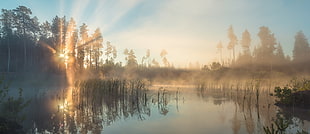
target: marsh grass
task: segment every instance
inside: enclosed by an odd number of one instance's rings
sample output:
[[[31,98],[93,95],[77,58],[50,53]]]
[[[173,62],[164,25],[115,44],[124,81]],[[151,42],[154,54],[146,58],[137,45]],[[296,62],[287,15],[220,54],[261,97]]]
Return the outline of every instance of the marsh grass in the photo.
[[[90,80],[80,81],[76,82],[74,87],[72,91],[72,107],[71,111],[74,111],[75,115],[76,125],[81,127],[81,132],[86,132],[90,131],[94,133],[102,131],[104,125],[109,125],[117,120],[121,119],[125,119],[129,117],[136,117],[140,120],[144,120],[146,116],[150,116],[150,112],[151,112],[149,104],[150,104],[148,93],[148,86],[146,81],[140,80],[109,79],[88,79]]]
[[[149,90],[149,82],[142,80],[109,79],[88,79],[90,80],[77,81],[74,86],[69,89],[62,89],[48,96],[40,95],[36,97],[32,106],[36,109],[36,116],[39,116],[34,120],[37,133],[43,133],[46,131],[53,133],[98,133],[102,132],[105,126],[108,126],[119,120],[126,120],[132,118],[137,118],[137,120],[144,120],[151,116],[151,109],[158,109],[158,113],[164,116],[168,114],[169,110],[169,103],[175,99],[177,104],[179,99],[180,91],[170,91],[163,87],[156,89]],[[67,99],[71,97],[73,99]]]
[[[219,105],[223,103],[232,101],[237,106],[235,111],[239,111],[243,117],[246,129],[248,133],[251,133],[263,131],[263,124],[271,124],[274,117],[276,116],[274,111],[277,111],[277,107],[273,105],[275,102],[275,98],[270,96],[270,89],[271,82],[266,80],[250,80],[246,81],[236,81],[214,82],[207,82],[197,85],[198,96],[202,98],[206,98],[211,97],[215,99],[214,104]],[[209,99],[204,99],[207,100]]]

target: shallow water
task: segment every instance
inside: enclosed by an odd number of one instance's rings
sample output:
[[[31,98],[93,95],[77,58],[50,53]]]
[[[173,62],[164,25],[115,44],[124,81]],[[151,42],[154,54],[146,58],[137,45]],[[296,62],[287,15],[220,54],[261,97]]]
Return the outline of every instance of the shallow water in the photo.
[[[108,95],[101,95],[97,93],[90,94],[92,97],[86,98],[76,97],[76,94],[69,89],[64,89],[56,91],[51,91],[42,93],[33,99],[32,103],[29,108],[30,112],[28,114],[25,123],[30,132],[39,133],[47,132],[56,133],[92,133],[115,134],[190,134],[203,134],[210,133],[214,134],[233,133],[245,134],[250,133],[264,133],[263,127],[271,125],[279,116],[291,121],[287,132],[296,133],[297,130],[305,130],[310,132],[310,123],[305,114],[310,113],[306,110],[293,109],[294,112],[285,112],[274,105],[274,98],[270,97],[268,92],[263,92],[257,97],[254,91],[247,90],[213,89],[215,90],[199,89],[192,87],[165,87],[152,87],[152,90],[143,91],[128,93],[122,96]]]

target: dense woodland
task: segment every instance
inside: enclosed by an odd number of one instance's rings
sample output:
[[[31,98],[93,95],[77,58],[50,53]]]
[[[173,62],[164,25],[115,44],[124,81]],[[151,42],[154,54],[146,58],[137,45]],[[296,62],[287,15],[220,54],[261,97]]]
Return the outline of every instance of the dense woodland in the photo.
[[[95,31],[89,31],[87,24],[77,25],[74,18],[70,18],[55,16],[51,22],[47,21],[42,22],[36,17],[32,15],[32,10],[24,6],[20,6],[14,9],[2,9],[0,17],[1,18],[0,31],[0,72],[7,74],[21,74],[25,73],[46,74],[65,74],[65,70],[68,68],[77,74],[85,74],[94,75],[102,77],[139,77],[151,79],[158,77],[168,79],[168,75],[175,78],[184,76],[202,74],[211,74],[210,76],[216,72],[221,77],[223,73],[230,72],[239,72],[246,74],[254,74],[258,72],[279,72],[287,75],[303,73],[310,73],[310,51],[309,44],[305,35],[301,31],[296,33],[293,53],[292,57],[285,55],[281,45],[269,28],[264,26],[260,27],[257,35],[260,40],[260,45],[256,46],[252,46],[251,39],[255,36],[250,34],[246,29],[243,33],[241,39],[237,39],[232,26],[229,27],[228,32],[229,43],[226,48],[231,51],[231,59],[223,59],[222,53],[226,46],[219,42],[217,48],[220,55],[219,61],[204,65],[199,70],[181,69],[177,69],[173,67],[173,63],[168,61],[166,57],[167,53],[166,49],[160,53],[161,59],[157,61],[156,59],[151,58],[150,50],[146,50],[146,55],[138,60],[133,49],[125,49],[123,52],[127,63],[123,63],[116,61],[118,48],[110,42],[103,39],[101,31],[98,27]],[[241,45],[243,51],[239,54],[236,54],[235,47]]]

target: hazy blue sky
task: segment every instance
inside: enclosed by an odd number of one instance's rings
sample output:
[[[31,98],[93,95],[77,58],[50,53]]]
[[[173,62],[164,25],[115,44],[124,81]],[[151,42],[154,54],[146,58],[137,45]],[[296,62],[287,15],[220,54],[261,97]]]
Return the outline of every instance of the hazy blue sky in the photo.
[[[73,17],[81,25],[84,21],[92,30],[99,26],[105,39],[110,41],[120,50],[119,55],[126,48],[131,48],[136,51],[137,57],[141,58],[145,53],[147,49],[151,49],[151,56],[159,59],[159,54],[162,49],[168,50],[168,60],[173,61],[176,66],[198,61],[203,64],[217,60],[216,45],[221,40],[225,48],[225,53],[229,53],[226,49],[227,43],[227,28],[232,25],[239,40],[242,33],[246,28],[250,32],[253,40],[252,47],[259,44],[257,34],[260,26],[268,26],[282,46],[287,54],[291,55],[296,32],[302,30],[307,37],[310,38],[310,18],[309,14],[310,10],[310,0],[1,0],[0,8],[12,9],[20,5],[24,5],[28,7],[33,11],[33,15],[37,16],[41,22],[46,20],[50,21],[57,15],[62,16]]]

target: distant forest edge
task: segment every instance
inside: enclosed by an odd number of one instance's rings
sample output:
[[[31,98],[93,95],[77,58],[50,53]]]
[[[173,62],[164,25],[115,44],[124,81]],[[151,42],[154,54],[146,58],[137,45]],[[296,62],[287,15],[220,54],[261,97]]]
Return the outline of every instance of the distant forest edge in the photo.
[[[252,52],[250,48],[251,44],[251,35],[246,29],[243,33],[239,42],[234,32],[232,26],[229,27],[228,32],[229,43],[227,49],[231,51],[231,58],[227,59],[223,59],[222,52],[224,48],[223,44],[219,42],[216,47],[219,53],[219,60],[208,65],[198,65],[198,69],[180,69],[174,68],[173,63],[166,58],[168,52],[164,49],[160,54],[161,58],[158,62],[157,59],[151,58],[150,50],[146,50],[146,54],[141,59],[139,63],[133,49],[125,49],[123,53],[125,57],[126,64],[116,60],[117,56],[117,49],[112,43],[103,39],[100,29],[98,27],[91,35],[87,25],[84,22],[81,26],[77,26],[75,20],[71,17],[68,21],[66,17],[55,16],[51,22],[47,21],[41,23],[37,17],[32,15],[31,9],[24,6],[20,6],[15,9],[2,9],[0,19],[0,73],[32,73],[57,74],[65,74],[66,68],[73,70],[77,75],[82,74],[88,74],[103,77],[124,77],[133,78],[137,77],[142,78],[154,79],[158,77],[168,79],[168,75],[175,78],[188,76],[190,74],[195,77],[199,74],[211,74],[210,77],[215,71],[217,77],[224,77],[223,73],[232,72],[238,76],[241,74],[247,74],[254,75],[258,72],[278,72],[287,76],[301,74],[310,74],[310,51],[309,44],[305,35],[301,31],[296,33],[293,53],[292,57],[284,54],[282,47],[268,27],[263,26],[259,28],[258,36],[260,40],[260,45],[254,47]],[[243,51],[236,56],[235,45],[241,45]]]

